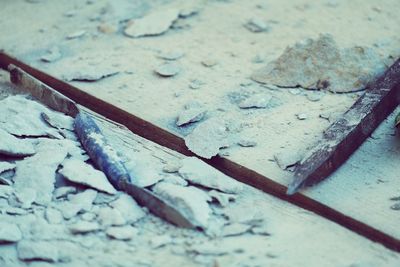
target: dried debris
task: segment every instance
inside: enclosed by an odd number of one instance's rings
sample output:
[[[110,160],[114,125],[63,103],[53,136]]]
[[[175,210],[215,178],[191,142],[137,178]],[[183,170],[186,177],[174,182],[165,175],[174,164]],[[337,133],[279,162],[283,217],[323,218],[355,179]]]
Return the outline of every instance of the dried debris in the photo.
[[[16,224],[12,223],[2,222],[0,220],[0,243],[7,242],[17,242],[22,239],[22,234],[19,228]]]
[[[210,200],[209,196],[204,192],[197,188],[192,186],[185,187],[177,185],[161,182],[154,186],[154,192],[179,210],[195,225],[204,229],[208,228],[208,225],[211,213],[211,210],[207,202]]]
[[[105,192],[109,194],[114,194],[117,192],[113,186],[110,183],[104,173],[100,171],[93,168],[92,165],[86,163],[80,160],[76,160],[72,159],[73,160],[67,160],[62,163],[63,167],[59,172],[64,177],[70,181],[76,183],[85,185],[95,189],[99,191]]]
[[[385,71],[386,67],[383,58],[370,48],[358,46],[343,49],[338,47],[332,36],[328,34],[322,34],[316,39],[308,39],[303,42],[287,47],[280,57],[252,75],[252,79],[261,83],[269,83],[284,87],[293,87],[300,86],[307,89],[319,89],[328,90],[334,92],[351,92],[365,89],[366,85]]]
[[[181,71],[180,67],[176,64],[172,63],[167,63],[157,67],[154,71],[157,74],[162,77],[171,77],[176,75]]]
[[[169,8],[171,9],[164,9],[157,11],[155,11],[141,18],[130,21],[124,31],[125,35],[135,38],[149,36],[153,36],[162,34],[166,32],[178,18],[180,13],[179,9]]]
[[[178,116],[176,123],[177,126],[182,126],[187,124],[196,122],[201,121],[204,117],[207,111],[203,106],[196,102],[185,105],[184,110],[182,110]]]
[[[184,55],[184,53],[180,51],[170,51],[166,52],[160,52],[157,56],[162,59],[172,61],[177,60],[183,57]]]
[[[128,223],[133,223],[139,220],[145,216],[146,215],[142,208],[139,206],[133,198],[126,194],[121,194],[118,199],[110,203],[110,206],[119,211],[123,217],[127,222]]]
[[[60,51],[59,47],[55,46],[47,50],[45,54],[43,54],[40,58],[41,61],[48,63],[54,62],[58,60],[62,57],[61,51]]]
[[[200,185],[207,188],[211,189],[215,189],[223,192],[230,193],[238,193],[243,189],[242,184],[231,178],[219,171],[205,163],[201,160],[196,157],[187,157],[181,160],[182,166],[178,172],[180,176],[192,184]]]
[[[185,143],[189,150],[202,157],[209,159],[219,153],[220,148],[227,147],[229,146],[231,142],[229,139],[229,132],[227,127],[224,121],[218,118],[210,118],[197,126],[190,134],[185,137]]]
[[[282,170],[286,170],[290,167],[293,166],[302,160],[303,156],[303,153],[298,151],[288,150],[289,151],[284,151],[277,153],[274,155],[274,159],[275,161]]]
[[[32,261],[33,260],[40,260],[52,262],[57,262],[59,258],[59,255],[57,247],[49,245],[48,241],[26,240],[22,240],[17,244],[18,258],[21,260],[27,261],[28,260]]]
[[[79,221],[79,222],[69,225],[68,228],[72,234],[84,234],[90,232],[96,231],[100,229],[99,223],[95,222]]]
[[[107,228],[106,233],[108,237],[119,240],[130,240],[134,238],[139,232],[137,228],[133,227],[128,225],[128,226],[115,227],[111,227]]]
[[[270,28],[265,21],[259,18],[255,17],[248,20],[243,26],[250,31],[255,33],[266,32],[270,31]]]
[[[85,35],[86,35],[87,32],[84,30],[78,30],[78,31],[70,33],[70,34],[66,36],[66,39],[70,40],[75,39],[77,39],[83,37]]]
[[[240,102],[238,105],[241,109],[258,108],[267,108],[269,105],[272,98],[272,96],[271,95],[259,94],[254,94]]]
[[[31,155],[35,154],[35,150],[30,140],[24,139],[19,139],[17,138],[0,128],[0,155],[4,155],[8,156],[19,157],[31,156]],[[6,171],[5,170],[6,166],[5,165],[1,166],[0,164],[0,172]]]
[[[107,67],[93,66],[88,65],[86,66],[81,66],[81,68],[77,70],[75,69],[65,70],[62,75],[63,80],[70,82],[72,81],[85,82],[92,82],[100,80],[109,77],[113,76],[119,73],[119,72],[115,67],[109,66],[111,67]]]

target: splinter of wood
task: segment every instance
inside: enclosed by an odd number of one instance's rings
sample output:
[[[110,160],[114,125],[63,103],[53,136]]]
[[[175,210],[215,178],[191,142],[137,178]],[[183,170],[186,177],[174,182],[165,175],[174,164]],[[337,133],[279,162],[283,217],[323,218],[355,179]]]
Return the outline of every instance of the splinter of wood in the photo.
[[[396,107],[400,101],[400,58],[385,72],[384,75],[369,85],[364,94],[336,121],[332,124],[324,131],[322,140],[313,148],[305,159],[296,167],[293,181],[288,187],[287,194],[291,195],[295,193],[302,187],[313,185],[326,178],[344,163],[350,156],[378,126]]]

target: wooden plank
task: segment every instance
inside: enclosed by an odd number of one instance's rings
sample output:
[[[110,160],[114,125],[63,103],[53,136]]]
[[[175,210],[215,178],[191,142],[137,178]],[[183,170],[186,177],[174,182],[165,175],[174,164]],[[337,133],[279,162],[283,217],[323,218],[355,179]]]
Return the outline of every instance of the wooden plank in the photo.
[[[350,264],[363,264],[367,262],[376,266],[396,266],[400,261],[400,255],[391,251],[328,220],[272,196],[263,193],[246,185],[243,191],[239,196],[236,202],[225,208],[223,212],[238,220],[251,218],[266,221],[268,234],[246,234],[242,236],[226,237],[219,237],[211,240],[207,239],[207,243],[213,248],[240,250],[244,252],[233,255],[222,255],[216,257],[217,262],[224,263],[231,265],[241,261],[249,262],[249,254],[258,259],[258,264],[268,263],[277,265],[294,266],[304,265],[309,266],[334,266]],[[134,134],[122,125],[109,120],[95,113],[91,113],[114,148],[118,151],[135,151],[136,154],[148,159],[147,164],[153,168],[160,170],[166,164],[182,160],[186,156],[152,142]],[[166,244],[163,251],[163,259],[167,259],[175,263],[181,255],[176,255],[168,249],[176,244]],[[190,236],[194,245],[190,248],[196,250],[195,240],[201,242],[202,236]],[[103,239],[97,243],[97,247],[106,246],[111,241]],[[181,230],[169,227],[169,232],[179,235]],[[186,266],[193,265],[186,260],[180,259]],[[118,248],[123,248],[123,242],[120,241]],[[147,234],[146,229],[143,229],[142,236]],[[249,205],[253,207],[249,212]],[[158,221],[156,227],[160,227]],[[313,256],[309,256],[312,250]],[[248,210],[244,214],[243,210]]]
[[[285,30],[277,30],[273,38],[266,43],[262,35],[255,36],[250,33],[240,32],[241,43],[222,35],[220,25],[224,30],[237,24],[237,16],[252,15],[251,11],[241,8],[239,12],[222,20],[206,20],[197,24],[193,30],[161,37],[146,39],[129,39],[119,35],[103,36],[72,41],[63,40],[67,34],[65,29],[55,31],[52,40],[44,40],[27,27],[23,29],[26,43],[33,41],[41,44],[43,49],[39,51],[19,41],[18,47],[10,38],[3,40],[4,47],[18,55],[26,62],[61,79],[64,71],[70,69],[71,64],[78,69],[94,59],[105,57],[109,65],[118,64],[122,70],[119,75],[93,83],[74,82],[72,87],[36,71],[37,76],[44,78],[61,92],[72,94],[106,116],[124,124],[135,132],[189,155],[182,140],[173,134],[183,137],[184,133],[173,127],[175,117],[182,106],[193,99],[204,100],[215,115],[218,111],[223,99],[226,103],[233,88],[243,83],[239,90],[245,90],[248,77],[255,66],[249,63],[256,52],[269,51],[271,59],[279,54],[285,46],[311,34],[300,29],[289,36]],[[234,109],[230,115],[250,126],[242,133],[264,137],[255,148],[250,149],[235,147],[229,150],[231,156],[223,158],[214,158],[210,163],[238,179],[320,214],[372,239],[398,250],[400,234],[398,229],[399,213],[388,208],[391,204],[387,196],[395,196],[399,187],[396,177],[398,167],[391,160],[373,168],[368,167],[368,176],[361,171],[362,161],[345,168],[345,172],[313,189],[308,190],[302,195],[289,198],[285,196],[286,186],[292,178],[292,173],[280,169],[273,160],[274,154],[283,150],[287,152],[303,150],[320,138],[321,131],[330,124],[317,116],[323,111],[342,112],[354,103],[353,95],[326,95],[318,102],[309,102],[304,96],[293,96],[286,92],[269,92],[278,96],[284,104],[266,112],[242,113]],[[367,22],[363,19],[368,3],[342,3],[340,10],[345,17],[347,10],[356,10],[358,15],[349,16],[353,23],[347,23],[338,33],[335,12],[329,12],[320,19],[325,21],[318,30],[336,33],[336,37],[342,41],[344,36],[352,36],[360,44],[372,44],[383,34],[381,28],[387,26],[387,36],[397,36],[397,32],[389,25],[398,25],[398,17],[388,15],[389,19],[376,18],[380,29],[370,29],[367,36],[355,26]],[[160,48],[160,39],[164,47],[175,48],[178,42],[183,50],[192,51],[193,47],[200,51],[193,56],[189,54],[179,62],[186,71],[171,79],[161,79],[153,74],[154,66],[161,64],[154,51]],[[50,64],[41,63],[37,60],[45,48],[56,44],[69,51],[61,61]],[[213,48],[213,56],[221,61],[221,67],[205,68],[199,62],[211,52],[196,38],[208,41]],[[380,151],[384,157],[393,156],[392,152],[388,153],[394,142],[393,136],[382,134],[374,146],[385,145]],[[213,6],[205,11],[204,16],[214,18],[222,12],[233,12],[237,10],[224,6]],[[200,90],[188,91],[187,86],[191,79],[199,79],[207,83]],[[282,7],[272,2],[274,13],[297,9],[294,3],[286,3]],[[387,169],[394,170],[386,173],[386,183],[372,184],[381,171]],[[380,5],[387,14],[399,3],[386,1]],[[310,118],[305,121],[297,121],[294,114],[305,109]],[[310,18],[317,9],[308,9],[300,12]],[[231,3],[236,8],[252,3]],[[369,160],[380,162],[378,155],[372,155]],[[361,159],[372,151],[361,150]],[[284,46],[275,40],[286,40]],[[79,27],[74,20],[69,26]],[[357,171],[358,177],[353,177],[352,173]],[[48,23],[56,23],[49,18]],[[5,26],[2,31],[7,34]],[[227,45],[221,46],[223,40]],[[389,121],[385,130],[389,129]],[[212,28],[208,23],[214,23]]]

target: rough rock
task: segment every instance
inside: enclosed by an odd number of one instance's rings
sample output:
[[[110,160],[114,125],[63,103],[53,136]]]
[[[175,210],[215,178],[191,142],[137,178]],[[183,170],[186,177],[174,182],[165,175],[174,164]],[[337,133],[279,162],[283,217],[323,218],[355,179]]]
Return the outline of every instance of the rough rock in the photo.
[[[162,65],[161,65],[154,69],[156,70],[154,70],[159,76],[166,77],[171,77],[177,75],[181,70],[181,69],[177,64],[171,63],[167,63]]]
[[[343,49],[339,48],[331,35],[327,34],[321,34],[318,39],[308,39],[304,42],[286,48],[282,55],[262,69],[255,72],[251,77],[256,81],[262,83],[270,83],[284,87],[293,87],[300,86],[307,89],[322,89],[334,92],[350,92],[364,89],[368,83],[385,71],[386,67],[382,58],[371,48],[357,46]]]
[[[262,32],[266,32],[270,30],[270,28],[267,24],[266,22],[259,18],[255,17],[256,18],[252,18],[246,22],[243,26],[247,29],[252,32],[258,33]]]
[[[49,63],[59,60],[62,56],[60,49],[56,46],[55,46],[45,51],[47,52],[40,57],[41,61]]]
[[[45,261],[54,262],[58,261],[59,256],[58,252],[57,247],[46,241],[28,240],[23,240],[18,242],[17,246],[18,258],[21,260],[41,260]]]
[[[0,243],[7,242],[16,242],[22,239],[22,234],[19,228],[15,223],[11,223],[3,222],[0,221]]]
[[[107,236],[108,236],[114,239],[123,240],[129,240],[135,237],[138,233],[139,232],[137,228],[130,226],[125,226],[121,227],[111,227],[107,228],[106,232]]]
[[[193,184],[197,184],[203,186],[207,188],[216,189],[223,192],[230,193],[236,193],[240,192],[243,188],[242,184],[233,179],[229,177],[205,163],[201,160],[195,157],[187,157],[182,160],[182,166],[178,171],[180,176],[188,181]]]
[[[272,98],[272,96],[270,95],[260,94],[256,94],[249,97],[238,104],[238,105],[241,109],[258,108],[267,108]]]
[[[177,20],[180,12],[179,9],[165,9],[153,12],[141,18],[131,21],[125,29],[124,32],[127,36],[135,38],[139,37],[159,35],[167,31],[172,25],[175,20]]]
[[[126,221],[119,210],[108,207],[101,207],[97,214],[99,223],[103,226],[118,226],[126,224]]]
[[[211,210],[207,202],[209,200],[209,196],[204,192],[197,188],[192,186],[184,187],[164,182],[160,182],[154,186],[153,191],[158,195],[167,201],[172,205],[182,212],[193,224],[204,229],[206,229],[208,226]]]
[[[0,155],[2,155],[20,157],[33,155],[35,152],[35,150],[30,140],[26,139],[19,139],[10,134],[4,130],[0,128]],[[0,166],[0,168],[6,165],[3,162]],[[0,169],[2,173],[5,169]]]
[[[110,203],[111,204],[109,205],[118,210],[128,223],[133,223],[144,217],[146,215],[142,208],[139,206],[133,198],[126,194],[121,194],[119,198],[116,200]]]
[[[78,160],[67,160],[62,163],[63,167],[59,172],[64,177],[69,181],[88,186],[97,190],[111,194],[115,194],[117,192],[113,186],[110,183],[104,173],[96,169],[91,165],[85,162]]]
[[[96,231],[100,229],[100,227],[98,223],[96,222],[79,221],[76,223],[72,224],[68,226],[69,231],[73,234],[84,234],[90,232]]]
[[[185,105],[184,111],[183,109],[178,116],[176,123],[177,126],[182,126],[190,123],[197,122],[203,119],[207,111],[205,108],[200,105],[192,105],[188,104],[190,105]]]
[[[190,134],[185,137],[185,143],[189,150],[202,157],[209,159],[214,156],[218,154],[220,148],[226,147],[230,145],[228,128],[225,124],[225,122],[218,118],[210,118],[197,126]]]

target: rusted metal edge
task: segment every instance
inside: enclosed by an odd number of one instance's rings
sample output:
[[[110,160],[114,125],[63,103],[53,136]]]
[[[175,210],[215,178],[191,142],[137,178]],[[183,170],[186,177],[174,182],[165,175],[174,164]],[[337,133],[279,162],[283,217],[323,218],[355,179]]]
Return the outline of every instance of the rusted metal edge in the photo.
[[[379,243],[393,251],[400,252],[400,240],[371,226],[366,224],[332,208],[306,196],[301,194],[290,196],[286,195],[286,187],[254,171],[222,157],[215,157],[210,160],[205,160],[207,163],[235,179],[265,192],[299,207],[305,209],[340,225],[374,242]],[[183,139],[170,133],[163,129],[154,125],[104,101],[88,94],[69,84],[51,76],[24,63],[0,51],[0,68],[7,69],[8,64],[14,64],[59,92],[88,108],[102,115],[111,120],[124,125],[134,133],[144,138],[188,156],[195,156],[186,147]]]
[[[302,187],[313,185],[326,178],[344,163],[374,131],[384,119],[388,117],[400,102],[400,58],[385,72],[385,74],[369,85],[364,93],[342,116],[325,130],[322,138],[305,159],[296,167],[293,182],[289,185],[287,193],[291,195],[295,193]]]

